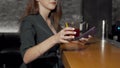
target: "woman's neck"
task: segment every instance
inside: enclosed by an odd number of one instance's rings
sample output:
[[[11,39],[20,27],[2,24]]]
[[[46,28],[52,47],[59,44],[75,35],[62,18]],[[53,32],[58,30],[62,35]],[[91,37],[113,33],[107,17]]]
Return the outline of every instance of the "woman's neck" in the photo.
[[[39,12],[41,16],[42,16],[45,21],[46,21],[50,18],[48,16],[49,14],[49,13],[41,11]]]
[[[46,22],[49,18],[48,15],[49,17],[50,10],[46,9],[46,8],[39,4],[39,13],[43,18]]]

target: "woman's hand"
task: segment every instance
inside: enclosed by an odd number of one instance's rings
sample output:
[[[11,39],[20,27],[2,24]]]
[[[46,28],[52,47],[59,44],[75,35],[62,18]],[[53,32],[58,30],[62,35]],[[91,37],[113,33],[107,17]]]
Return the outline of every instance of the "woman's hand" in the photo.
[[[87,41],[93,37],[90,35],[89,34],[87,38],[82,38],[78,40],[82,41]]]
[[[79,42],[83,43],[81,44],[86,44],[89,40],[90,39],[93,37],[90,35],[89,34],[87,38],[83,38],[79,39]]]
[[[74,39],[74,34],[76,34],[75,30],[74,32],[75,28],[69,27],[67,27],[63,29],[58,33],[54,35],[55,39],[56,42],[59,43],[68,43],[70,39]]]

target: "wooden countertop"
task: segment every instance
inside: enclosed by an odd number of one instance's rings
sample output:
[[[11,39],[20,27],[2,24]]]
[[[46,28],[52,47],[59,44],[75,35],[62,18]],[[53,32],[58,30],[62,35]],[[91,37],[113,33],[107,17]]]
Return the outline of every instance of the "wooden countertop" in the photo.
[[[78,43],[75,43],[71,42],[73,43],[64,44],[61,46],[62,54],[61,52],[62,56],[62,60],[65,67],[66,68],[120,68],[120,48],[118,48],[114,46],[108,42],[107,41],[103,42],[102,41],[97,39],[92,39],[94,40],[89,40],[91,41],[84,46],[78,45]]]

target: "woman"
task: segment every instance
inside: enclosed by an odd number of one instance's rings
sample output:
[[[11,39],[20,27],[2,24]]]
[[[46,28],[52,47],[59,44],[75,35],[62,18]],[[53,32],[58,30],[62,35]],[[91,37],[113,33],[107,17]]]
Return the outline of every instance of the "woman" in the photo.
[[[75,37],[73,36],[68,36],[68,34],[76,34],[76,32],[72,31],[75,29],[71,27],[69,27],[65,28],[60,31],[59,30],[59,21],[61,17],[61,4],[60,0],[29,0],[27,6],[26,11],[23,17],[22,16],[22,21],[20,29],[21,46],[20,48],[23,58],[23,62],[24,62],[21,67],[22,68],[26,68],[30,67],[35,68],[55,68],[56,65],[58,60],[57,55],[57,51],[59,47],[59,43],[67,43],[69,42],[68,39],[72,39]]]

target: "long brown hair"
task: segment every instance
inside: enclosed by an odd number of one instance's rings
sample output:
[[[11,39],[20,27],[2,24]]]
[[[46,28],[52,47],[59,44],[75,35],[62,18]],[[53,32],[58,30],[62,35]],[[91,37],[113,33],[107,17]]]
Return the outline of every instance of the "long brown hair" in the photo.
[[[24,13],[20,20],[23,20],[23,18],[29,15],[32,15],[40,13],[39,12],[39,8],[38,4],[36,0],[29,0],[28,2]],[[58,2],[56,8],[55,9],[51,11],[50,16],[53,20],[54,21],[54,25],[55,29],[58,29],[59,25],[59,22],[61,18],[62,14],[61,1],[61,0],[56,1]]]

